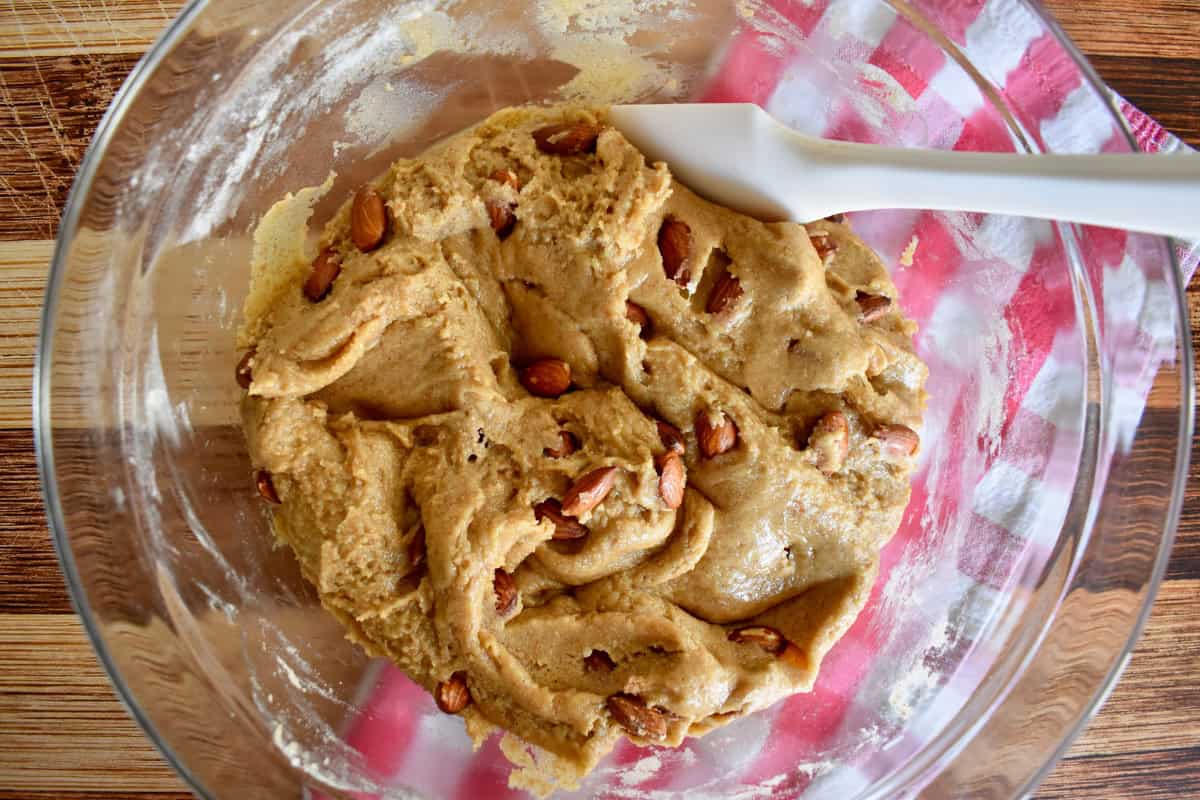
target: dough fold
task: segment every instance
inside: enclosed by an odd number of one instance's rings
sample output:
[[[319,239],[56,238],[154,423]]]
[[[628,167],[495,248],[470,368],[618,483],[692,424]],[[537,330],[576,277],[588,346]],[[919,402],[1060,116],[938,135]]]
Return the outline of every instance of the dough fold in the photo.
[[[915,326],[897,310],[864,322],[861,296],[897,296],[879,258],[841,222],[765,224],[709,203],[674,181],[666,165],[648,163],[595,109],[508,109],[416,158],[398,161],[374,185],[387,201],[390,231],[384,245],[364,254],[352,242],[350,202],[327,224],[320,246],[335,250],[342,268],[326,298],[312,303],[296,285],[247,328],[256,331],[243,416],[251,457],[273,476],[276,531],[352,637],[371,653],[388,657],[429,690],[464,672],[472,701],[462,712],[474,734],[498,725],[557,755],[569,774],[584,775],[627,731],[607,703],[614,694],[634,695],[666,724],[661,742],[674,744],[812,687],[823,657],[867,602],[882,547],[896,530],[908,500],[913,456],[890,449],[876,433],[888,425],[920,429],[926,371],[911,349]],[[564,496],[581,475],[616,466],[611,492],[576,520],[588,530],[579,540],[554,539],[556,524],[533,508]],[[659,462],[666,450],[656,420],[682,431],[687,485],[681,505],[671,509],[660,494]],[[571,365],[572,389],[558,397],[534,397],[521,385],[519,369],[540,358],[559,358]],[[594,150],[564,155],[540,151],[532,133],[558,122],[599,126]],[[690,228],[686,286],[668,278],[658,233],[672,219]],[[809,442],[817,422],[834,411],[846,418],[845,459],[830,470]],[[697,415],[723,415],[737,426],[734,448],[706,459],[696,439]],[[792,644],[787,653],[730,636],[744,626],[768,626]],[[742,290],[728,307],[708,313],[713,289],[731,275]],[[495,571],[512,575],[518,595],[510,609],[497,611]],[[489,205],[503,204],[517,221],[503,238],[490,225]],[[644,331],[626,316],[629,301],[643,308],[651,323]],[[558,456],[566,433],[577,448]]]

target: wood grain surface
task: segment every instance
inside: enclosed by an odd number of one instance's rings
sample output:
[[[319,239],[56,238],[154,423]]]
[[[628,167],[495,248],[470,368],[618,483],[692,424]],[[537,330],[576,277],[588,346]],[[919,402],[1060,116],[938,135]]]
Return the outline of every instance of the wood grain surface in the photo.
[[[0,800],[31,798],[133,800],[177,800],[191,796],[121,707],[84,637],[64,589],[43,516],[30,427],[29,392],[43,284],[58,219],[73,176],[97,124],[126,74],[181,5],[174,0],[0,0],[0,763]],[[1195,466],[1168,575],[1145,633],[1124,676],[1104,708],[1041,787],[1040,798],[1200,798],[1200,501]],[[1108,83],[1194,146],[1200,146],[1200,1],[1190,0],[1050,0],[1049,7]],[[1200,328],[1200,282],[1194,282],[1188,291],[1193,329]]]

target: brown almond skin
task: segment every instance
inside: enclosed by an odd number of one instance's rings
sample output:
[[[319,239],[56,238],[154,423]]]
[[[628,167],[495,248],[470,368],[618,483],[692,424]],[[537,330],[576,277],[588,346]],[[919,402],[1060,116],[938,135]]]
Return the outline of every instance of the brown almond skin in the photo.
[[[577,520],[564,514],[561,505],[558,500],[551,498],[534,505],[535,518],[539,521],[543,519],[550,519],[555,525],[553,539],[559,541],[583,539],[589,532],[588,528]]]
[[[235,374],[238,385],[243,389],[249,390],[253,380],[251,366],[251,362],[255,354],[255,350],[251,349],[246,352],[241,358],[238,363],[235,370]]]
[[[499,183],[506,184],[516,191],[520,191],[520,186],[519,179],[515,172],[505,169],[499,169],[492,172],[489,179]]]
[[[515,215],[513,206],[506,202],[500,201],[487,201],[485,205],[488,213],[491,226],[501,240],[506,239],[511,233],[517,221]],[[515,191],[519,191],[520,186],[518,176],[510,170],[496,170],[488,177],[492,181],[510,186]]]
[[[532,135],[539,150],[547,154],[563,156],[591,153],[595,151],[597,139],[601,131],[600,127],[584,121],[548,125],[535,131]]]
[[[259,469],[255,475],[255,482],[257,490],[261,497],[270,503],[280,505],[281,501],[274,485],[272,476],[270,472],[264,469]]]
[[[739,279],[730,273],[726,272],[715,285],[708,299],[706,306],[707,314],[720,314],[741,297],[743,293]]]
[[[633,323],[639,330],[639,335],[643,338],[648,338],[652,328],[650,319],[648,314],[643,307],[631,301],[626,300],[626,319]]]
[[[740,644],[755,644],[768,653],[775,655],[782,653],[789,643],[778,630],[768,626],[743,626],[730,632],[727,637],[730,641]]]
[[[897,457],[908,457],[913,455],[919,447],[920,441],[919,435],[909,427],[901,425],[884,425],[874,431],[872,436],[880,441],[881,450],[886,455]]]
[[[828,232],[822,231],[810,231],[809,234],[810,241],[817,252],[819,258],[823,261],[838,250],[838,244],[832,238]]]
[[[466,672],[459,671],[454,673],[449,679],[439,682],[434,693],[435,702],[440,710],[448,714],[456,714],[460,712],[470,704],[471,698],[470,692],[466,682]]]
[[[552,458],[560,458],[568,456],[577,451],[579,447],[578,441],[574,434],[564,430],[559,432],[560,443],[558,447],[554,448],[543,448],[543,455]]]
[[[386,206],[382,197],[374,188],[364,187],[356,194],[352,205],[350,218],[351,238],[355,245],[360,251],[368,252],[378,247],[383,241],[387,233],[388,223]]]
[[[564,496],[562,502],[562,512],[567,516],[578,517],[598,506],[607,496],[614,486],[618,468],[614,466],[607,466],[592,470],[576,480]]]
[[[875,295],[861,291],[856,292],[856,301],[859,307],[859,321],[865,324],[873,322],[887,314],[890,310],[892,305],[891,299],[882,295]]]
[[[793,643],[786,641],[786,645],[779,655],[781,661],[799,669],[809,669],[810,665],[806,652]]]
[[[309,275],[304,285],[303,290],[305,297],[312,302],[319,302],[326,297],[341,270],[340,258],[334,249],[328,247],[321,250],[312,263]]]
[[[613,671],[616,667],[616,664],[606,651],[600,650],[592,650],[584,659],[585,671],[593,673],[605,673]]]
[[[825,218],[826,221],[838,224],[845,224],[847,219],[845,214],[840,213],[836,213]]]
[[[648,708],[640,698],[627,694],[617,694],[609,697],[606,702],[606,706],[616,722],[631,735],[650,740],[661,740],[667,737],[667,721],[665,715],[656,709]]]
[[[495,596],[495,610],[501,616],[506,616],[515,608],[519,593],[515,581],[511,575],[503,569],[495,569],[493,585]]]
[[[686,474],[683,460],[679,453],[669,449],[656,460],[660,474],[658,487],[660,496],[668,508],[677,509],[682,505],[686,480]]]
[[[738,439],[738,433],[737,426],[727,414],[720,412],[716,420],[712,419],[709,413],[702,411],[697,415],[694,423],[698,446],[702,456],[706,458],[712,458],[734,449]]]
[[[690,227],[684,221],[674,218],[666,218],[661,226],[657,240],[666,277],[681,286],[687,286],[690,280],[690,274],[686,265],[692,249],[692,235]]]
[[[674,426],[662,420],[655,421],[658,434],[663,445],[670,451],[683,455],[686,449],[685,441],[682,433]]]
[[[512,209],[507,203],[488,201],[486,205],[491,227],[501,240],[507,239],[515,226],[516,218]]]
[[[558,397],[570,387],[571,381],[571,372],[570,365],[564,361],[554,358],[543,358],[535,361],[520,371],[520,382],[530,393],[536,396],[550,398]]]
[[[848,455],[849,443],[849,431],[848,420],[842,411],[834,411],[826,414],[819,419],[808,439],[808,447],[813,450],[817,457],[817,468],[827,476],[835,473],[841,469]]]

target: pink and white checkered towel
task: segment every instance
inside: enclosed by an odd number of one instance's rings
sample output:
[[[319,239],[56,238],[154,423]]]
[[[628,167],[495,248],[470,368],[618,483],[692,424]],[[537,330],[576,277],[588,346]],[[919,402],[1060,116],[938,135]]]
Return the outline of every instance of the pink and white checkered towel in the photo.
[[[875,696],[895,701],[895,673],[882,669],[883,652],[896,637],[893,583],[903,591],[905,578],[892,572],[933,526],[959,537],[944,582],[951,613],[971,613],[964,598],[1001,591],[1054,547],[1078,462],[1079,381],[1075,298],[1063,256],[1064,240],[1049,223],[966,215],[896,213],[854,215],[853,224],[886,258],[898,262],[910,241],[917,244],[911,267],[897,267],[894,274],[906,311],[921,324],[918,347],[936,377],[924,437],[926,455],[917,474],[908,516],[884,554],[879,587],[858,621],[828,656],[815,689],[741,723],[735,747],[718,732],[685,745],[705,759],[661,757],[646,771],[646,752],[625,743],[611,756],[604,798],[683,788],[679,777],[700,763],[747,786],[769,784],[771,797],[793,797],[821,776],[820,766],[797,770],[796,762],[829,755],[829,746],[846,728],[861,724],[862,704]],[[892,94],[890,128],[900,121],[909,144],[979,151],[1014,151],[1013,135],[957,65],[925,35],[876,2],[839,2],[834,14],[825,0],[770,5],[731,47],[703,99],[712,102],[757,102],[792,126],[831,138],[873,141],[875,107],[824,102],[818,69],[805,69],[806,58],[827,65],[833,54],[819,50],[824,41],[861,66],[864,59],[877,73],[880,91]],[[967,0],[916,3],[1021,111],[1026,137],[1054,151],[1125,150],[1124,135],[1096,105],[1076,66],[1024,4],[1015,0]],[[494,739],[471,759],[458,719],[418,714],[430,703],[426,693],[389,665],[379,665],[358,719],[350,721],[346,737],[376,776],[420,775],[423,789],[450,798],[525,796],[502,787],[507,768]],[[1154,373],[1164,359],[1174,358],[1170,281],[1149,279],[1139,267],[1155,243],[1120,231],[1087,228],[1068,233],[1104,288],[1097,298],[1113,358],[1115,423],[1127,436],[1139,420]],[[1113,96],[1141,148],[1149,153],[1181,150],[1182,144],[1133,106]],[[853,772],[854,752],[843,753],[850,766],[822,796],[850,796],[875,776]],[[961,654],[988,621],[954,619],[948,648]],[[774,13],[807,36],[804,50],[781,46],[768,29]],[[1176,243],[1181,282],[1186,285],[1200,256],[1196,243]],[[1005,307],[1002,336],[980,328],[979,308]],[[980,388],[980,361],[993,358],[1004,374],[998,385]],[[939,702],[955,707],[954,680],[941,687]],[[926,628],[932,619],[908,616],[907,624]],[[942,489],[969,480],[965,493]],[[984,352],[954,342],[984,342]],[[1119,433],[1109,450],[1123,446]],[[992,433],[976,433],[987,422]]]

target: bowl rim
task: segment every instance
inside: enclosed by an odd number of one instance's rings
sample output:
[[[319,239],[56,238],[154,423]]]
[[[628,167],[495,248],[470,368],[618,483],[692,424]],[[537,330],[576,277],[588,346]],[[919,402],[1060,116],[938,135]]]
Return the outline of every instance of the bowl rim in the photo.
[[[51,431],[49,362],[54,340],[54,321],[70,243],[76,234],[83,205],[91,190],[98,166],[127,111],[130,103],[208,4],[208,0],[188,0],[133,68],[111,101],[96,130],[81,162],[66,200],[48,270],[33,369],[32,405],[35,452],[43,503],[56,556],[66,584],[71,604],[108,679],[121,703],[149,740],[192,791],[205,800],[214,800],[214,796],[167,743],[136,699],[123,678],[110,651],[101,634],[85,593],[72,550],[54,476],[54,455]]]
[[[1112,693],[1128,665],[1152,611],[1172,553],[1190,471],[1195,417],[1195,354],[1192,347],[1188,303],[1176,249],[1171,238],[1157,237],[1166,254],[1169,277],[1175,304],[1176,342],[1179,358],[1177,369],[1181,376],[1180,384],[1179,435],[1176,443],[1175,470],[1158,550],[1146,589],[1146,594],[1124,645],[1075,723],[1062,737],[1058,746],[1017,792],[1017,796],[1028,796],[1044,781],[1098,713]],[[1118,95],[1110,88],[1041,0],[1024,0],[1072,59],[1084,78],[1106,101],[1106,106],[1134,151],[1141,151],[1130,124],[1117,103]]]
[[[33,373],[32,401],[34,446],[43,502],[53,544],[73,608],[100,663],[123,706],[167,762],[195,794],[207,800],[215,797],[162,737],[125,682],[99,630],[76,565],[56,483],[50,408],[50,362],[54,340],[54,323],[70,245],[77,232],[80,216],[101,162],[132,101],[209,4],[209,0],[188,0],[133,68],[105,111],[81,162],[66,201],[47,274]],[[1167,257],[1175,308],[1180,400],[1174,474],[1156,558],[1146,585],[1146,594],[1124,645],[1073,726],[1063,734],[1059,745],[1016,795],[1030,794],[1048,775],[1101,708],[1119,681],[1149,618],[1170,559],[1189,474],[1195,410],[1194,358],[1186,295],[1176,251],[1170,239],[1159,238]],[[1041,0],[1019,0],[1036,16],[1070,57],[1091,89],[1103,98],[1110,114],[1132,150],[1140,149],[1127,119],[1120,111],[1115,93],[1108,87]]]

